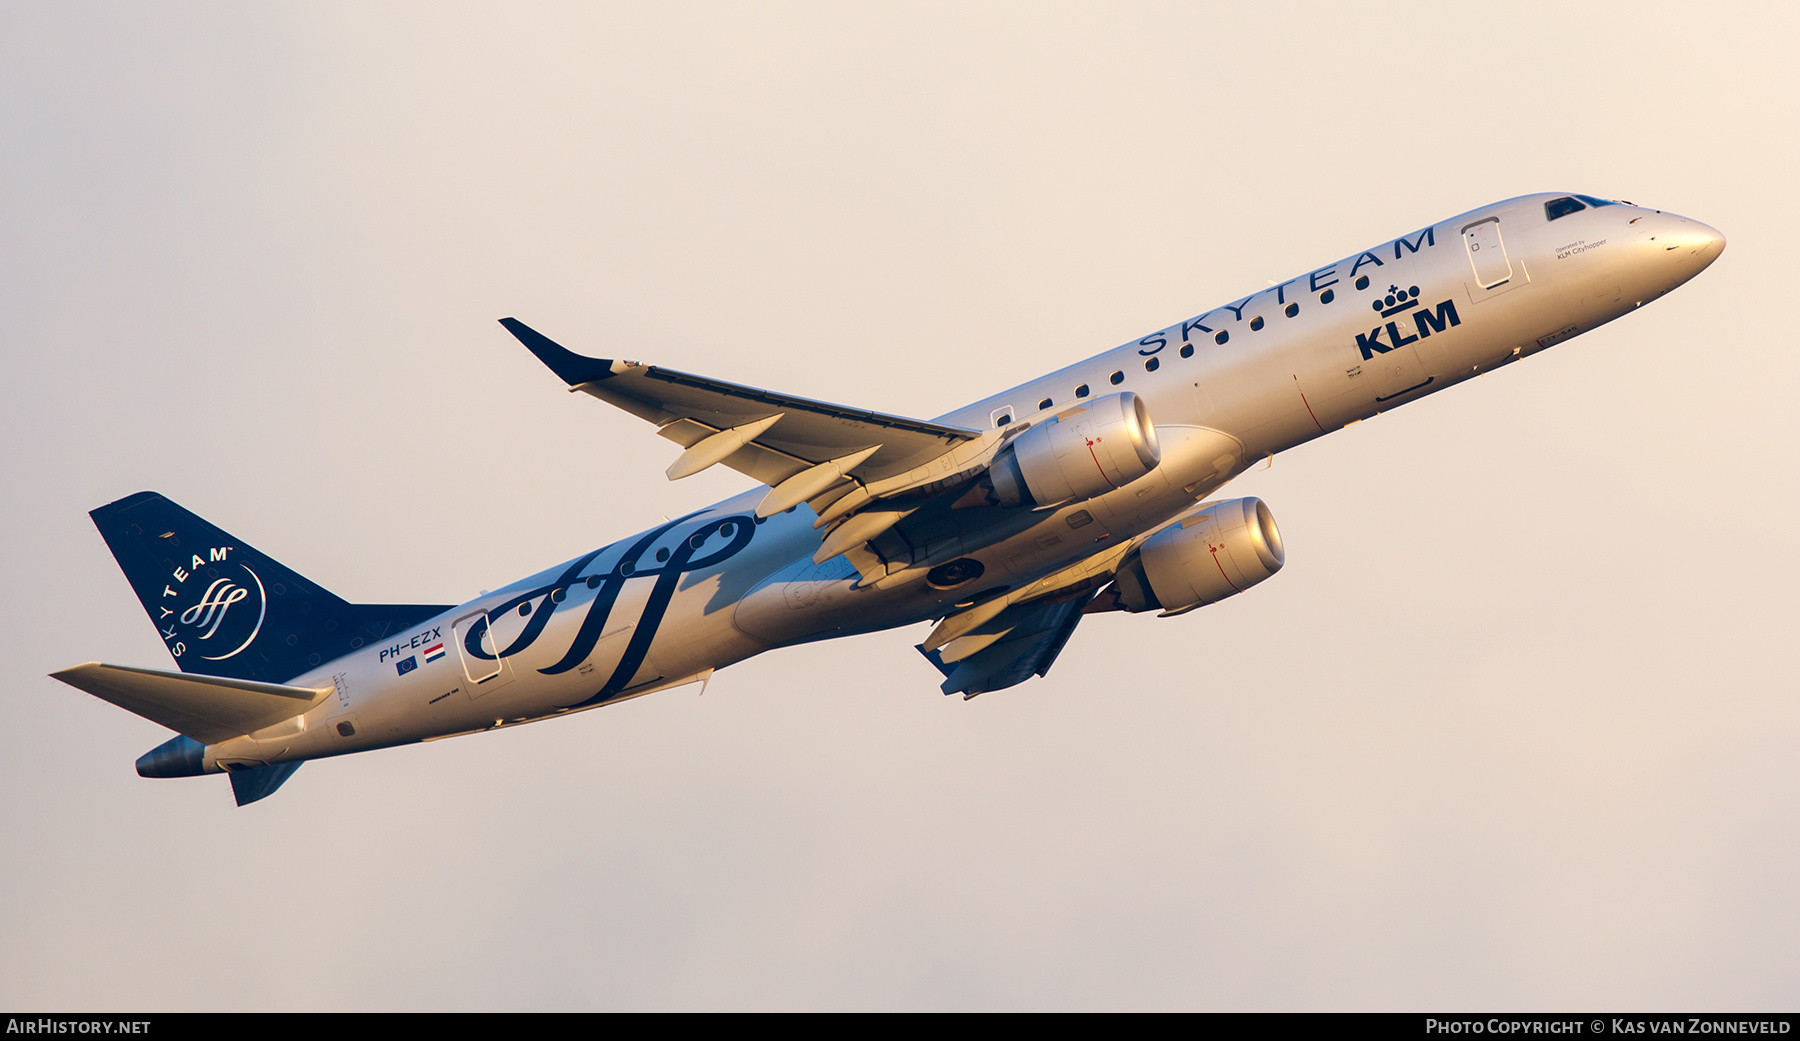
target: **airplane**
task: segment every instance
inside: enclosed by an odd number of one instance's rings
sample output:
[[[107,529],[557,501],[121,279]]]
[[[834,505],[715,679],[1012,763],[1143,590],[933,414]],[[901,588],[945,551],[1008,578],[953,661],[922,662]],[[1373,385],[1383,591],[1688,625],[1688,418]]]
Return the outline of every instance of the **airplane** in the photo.
[[[1596,196],[1551,193],[1518,197],[1458,215],[1301,274],[929,421],[826,403],[632,361],[587,358],[510,317],[500,324],[566,385],[649,423],[680,450],[666,472],[674,480],[723,464],[759,486],[458,605],[351,604],[157,493],[139,492],[89,514],[175,659],[176,671],[88,662],[52,676],[177,732],[136,761],[140,776],[158,778],[227,773],[238,806],[272,795],[304,761],[518,725],[710,680],[716,670],[777,647],[935,621],[918,649],[943,676],[939,689],[968,699],[1046,675],[1084,616],[1112,610],[1174,617],[1245,591],[1283,568],[1285,547],[1269,507],[1257,497],[1211,498],[1253,463],[1538,352],[1627,314],[1688,281],[1722,254],[1724,236],[1697,220]]]

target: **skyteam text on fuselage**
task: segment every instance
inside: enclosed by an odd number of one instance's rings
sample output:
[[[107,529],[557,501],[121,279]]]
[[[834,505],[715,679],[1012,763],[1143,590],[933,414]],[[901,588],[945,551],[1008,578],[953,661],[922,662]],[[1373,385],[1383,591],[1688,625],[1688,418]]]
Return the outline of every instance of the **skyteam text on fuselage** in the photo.
[[[462,605],[351,605],[154,492],[128,496],[91,513],[180,671],[87,663],[55,677],[178,732],[137,761],[148,778],[227,772],[240,805],[270,795],[303,761],[534,721],[709,679],[715,670],[776,647],[936,620],[920,650],[943,675],[942,692],[972,697],[1046,674],[1084,614],[1112,610],[1177,615],[1246,590],[1282,568],[1285,549],[1269,508],[1257,498],[1210,498],[1251,463],[1546,348],[1619,317],[1686,282],[1721,254],[1725,239],[1711,227],[1675,215],[1582,195],[1543,194],[1503,201],[1397,237],[927,422],[834,405],[647,365],[579,356],[513,318],[501,323],[565,384],[649,422],[678,447],[671,480],[723,464],[762,486],[576,558]]]

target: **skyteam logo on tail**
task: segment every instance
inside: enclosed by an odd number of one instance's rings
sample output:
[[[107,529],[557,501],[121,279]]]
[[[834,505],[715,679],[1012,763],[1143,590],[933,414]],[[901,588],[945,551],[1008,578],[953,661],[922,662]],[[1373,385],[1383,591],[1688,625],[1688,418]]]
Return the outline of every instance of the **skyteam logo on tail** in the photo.
[[[249,647],[259,633],[266,618],[267,592],[259,576],[247,565],[229,560],[232,546],[217,546],[208,548],[206,558],[194,553],[186,566],[176,565],[165,585],[157,608],[159,630],[174,657],[192,653],[212,662],[232,658]]]

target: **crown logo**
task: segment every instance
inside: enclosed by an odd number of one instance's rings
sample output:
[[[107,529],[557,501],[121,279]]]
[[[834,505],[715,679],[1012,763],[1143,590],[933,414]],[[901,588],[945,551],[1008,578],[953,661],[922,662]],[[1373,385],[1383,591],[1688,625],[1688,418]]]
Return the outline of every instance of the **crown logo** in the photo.
[[[1382,317],[1388,317],[1418,306],[1420,291],[1419,286],[1411,286],[1405,290],[1391,284],[1385,297],[1374,300],[1371,304],[1373,310],[1379,312]]]

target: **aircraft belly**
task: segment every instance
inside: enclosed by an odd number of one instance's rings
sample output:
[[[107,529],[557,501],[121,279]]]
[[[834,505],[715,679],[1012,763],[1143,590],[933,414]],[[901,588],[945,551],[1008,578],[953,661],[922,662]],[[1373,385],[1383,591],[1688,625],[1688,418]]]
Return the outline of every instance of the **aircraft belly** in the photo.
[[[971,554],[986,566],[982,585],[1004,584],[1017,588],[1155,528],[1221,486],[1246,467],[1251,460],[1242,441],[1230,434],[1212,428],[1169,424],[1157,428],[1163,456],[1156,470],[1115,491],[1044,514],[1044,519],[1031,528]],[[944,597],[949,602],[958,598],[954,594]]]
[[[840,616],[859,607],[874,606],[882,596],[874,589],[851,589],[860,575],[844,556],[840,555],[817,564],[804,557],[777,572],[740,601],[731,613],[732,624],[744,633],[773,645],[796,642],[837,629]]]
[[[662,677],[671,679],[695,675],[710,669],[721,668],[753,656],[768,648],[768,644],[746,634],[733,624],[735,598],[718,597],[715,583],[695,587],[677,594],[653,646],[651,657],[661,671]],[[642,676],[633,678],[634,684],[644,682]]]
[[[756,640],[778,645],[889,628],[947,614],[960,601],[1001,585],[1017,587],[1159,525],[1242,470],[1249,461],[1242,443],[1232,435],[1210,428],[1169,423],[1158,427],[1162,461],[1150,473],[1110,493],[1048,511],[1007,510],[1008,520],[989,519],[988,531],[1011,531],[984,542],[970,542],[965,556],[981,564],[979,580],[942,590],[923,581],[889,590],[858,585],[859,573],[842,554],[815,565],[808,557],[800,557],[767,578],[739,602],[731,616],[734,627]]]

